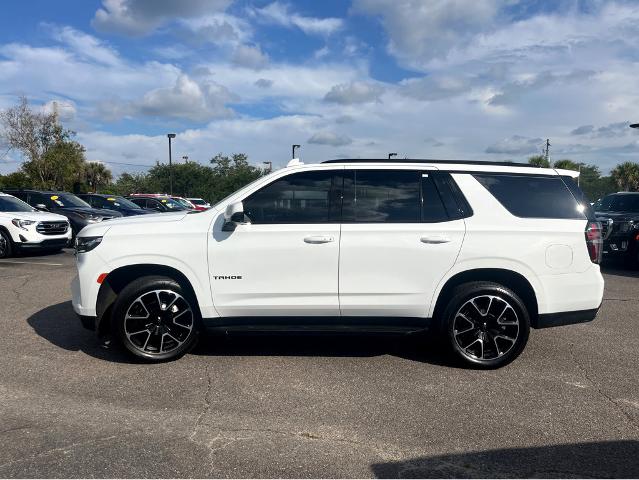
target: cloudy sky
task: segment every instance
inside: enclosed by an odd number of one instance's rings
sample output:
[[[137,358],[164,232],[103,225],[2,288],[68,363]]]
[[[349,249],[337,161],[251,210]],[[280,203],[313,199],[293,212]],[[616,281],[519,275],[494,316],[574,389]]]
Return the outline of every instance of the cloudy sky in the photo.
[[[78,132],[77,139],[87,147],[87,159],[107,162],[114,172],[143,171],[157,161],[168,161],[166,132],[175,132],[174,157],[206,162],[217,153],[246,152],[253,164],[271,160],[276,167],[286,164],[292,143],[302,144],[301,156],[306,162],[345,157],[380,157],[396,151],[400,157],[520,160],[541,152],[546,138],[550,138],[552,157],[595,163],[605,172],[620,161],[639,161],[639,132],[628,128],[630,121],[639,122],[639,1],[584,0],[265,0],[69,0],[62,2],[37,0],[6,3],[0,19],[0,109],[13,105],[22,94],[39,108],[50,109],[55,101],[63,123]],[[18,169],[20,156],[0,149],[0,173]]]

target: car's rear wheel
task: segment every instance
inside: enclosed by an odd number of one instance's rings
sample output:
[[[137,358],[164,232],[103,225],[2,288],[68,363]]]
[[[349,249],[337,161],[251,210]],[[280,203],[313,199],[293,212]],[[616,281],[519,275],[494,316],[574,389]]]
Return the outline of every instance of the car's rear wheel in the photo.
[[[195,299],[175,281],[166,277],[153,276],[140,278],[123,289],[115,303],[112,318],[120,340],[128,351],[140,358],[151,361],[164,361],[178,358],[190,350],[197,341],[200,323],[200,319]]]
[[[470,282],[456,288],[445,310],[443,319],[447,338],[454,355],[467,365],[482,368],[498,368],[511,362],[523,351],[528,339],[530,327],[529,313],[524,303],[516,293],[501,285],[490,282]]]
[[[13,248],[12,247],[12,241],[8,233],[3,230],[0,230],[0,258],[6,258],[11,256]]]

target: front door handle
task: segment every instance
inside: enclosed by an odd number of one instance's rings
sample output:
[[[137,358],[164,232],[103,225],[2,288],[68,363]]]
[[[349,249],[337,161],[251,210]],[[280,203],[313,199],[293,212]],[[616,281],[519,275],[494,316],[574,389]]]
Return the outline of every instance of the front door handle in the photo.
[[[307,243],[312,244],[316,244],[329,243],[334,241],[334,237],[327,235],[314,235],[312,236],[308,236],[304,238],[304,242]]]
[[[435,235],[433,236],[422,236],[420,240],[422,243],[431,244],[438,244],[447,243],[451,241],[450,237],[444,236]]]

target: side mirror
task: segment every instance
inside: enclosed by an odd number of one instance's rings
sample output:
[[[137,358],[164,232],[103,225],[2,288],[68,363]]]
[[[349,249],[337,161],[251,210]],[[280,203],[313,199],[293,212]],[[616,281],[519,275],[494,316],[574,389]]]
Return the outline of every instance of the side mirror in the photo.
[[[235,202],[227,206],[224,216],[225,218],[225,222],[222,228],[222,231],[234,231],[238,225],[245,224],[247,223],[245,217],[242,202]]]
[[[36,204],[35,207],[37,210],[46,211],[47,211],[47,209],[46,205],[42,204]]]

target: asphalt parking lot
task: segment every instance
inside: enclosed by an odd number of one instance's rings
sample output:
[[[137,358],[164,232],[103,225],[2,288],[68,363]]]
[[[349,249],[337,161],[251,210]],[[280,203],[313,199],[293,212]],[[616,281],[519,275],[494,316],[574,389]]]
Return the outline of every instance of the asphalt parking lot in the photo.
[[[135,363],[116,347],[102,344],[75,317],[70,304],[69,282],[74,274],[73,255],[65,253],[0,260],[0,320],[4,329],[0,339],[0,477],[451,477],[639,477],[639,272],[607,267],[605,299],[597,321],[587,324],[533,332],[524,354],[510,366],[496,371],[463,370],[449,363],[437,344],[420,337],[320,336],[212,336],[180,361],[157,365]]]

